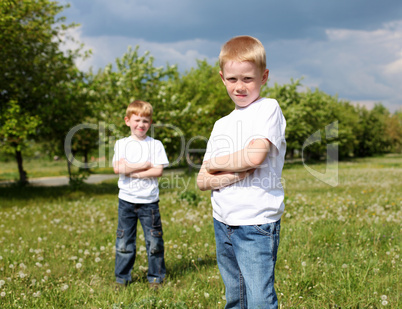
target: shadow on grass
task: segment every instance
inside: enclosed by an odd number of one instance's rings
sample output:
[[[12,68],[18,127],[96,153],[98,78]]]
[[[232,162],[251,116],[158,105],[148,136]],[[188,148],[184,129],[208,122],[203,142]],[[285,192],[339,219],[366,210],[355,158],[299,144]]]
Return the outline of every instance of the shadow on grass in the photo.
[[[13,185],[5,186],[0,186],[0,209],[16,206],[24,206],[22,203],[26,201],[32,202],[49,201],[62,199],[69,200],[75,200],[84,197],[103,195],[113,195],[117,196],[118,192],[118,188],[115,181],[113,182],[103,182],[99,184],[88,184],[84,183],[77,188],[73,188],[70,186],[56,186],[52,187],[32,186],[17,186]]]
[[[170,280],[183,279],[183,277],[189,274],[204,271],[202,270],[206,268],[215,267],[217,264],[216,255],[206,255],[200,259],[185,259],[187,258],[179,259],[174,259],[173,261],[170,259],[166,261],[166,265],[168,274]]]

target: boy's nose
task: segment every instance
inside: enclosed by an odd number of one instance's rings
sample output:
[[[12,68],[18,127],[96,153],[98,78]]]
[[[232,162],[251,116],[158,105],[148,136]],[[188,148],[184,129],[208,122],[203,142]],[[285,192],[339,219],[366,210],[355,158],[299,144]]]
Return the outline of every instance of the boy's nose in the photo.
[[[235,90],[238,92],[244,91],[245,87],[244,87],[243,83],[239,82],[236,84],[236,86]]]

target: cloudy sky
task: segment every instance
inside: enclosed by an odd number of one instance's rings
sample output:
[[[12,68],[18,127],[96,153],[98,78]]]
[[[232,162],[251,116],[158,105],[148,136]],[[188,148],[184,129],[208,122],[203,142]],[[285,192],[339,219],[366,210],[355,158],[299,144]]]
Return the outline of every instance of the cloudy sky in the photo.
[[[270,85],[290,83],[291,78],[296,79],[303,78],[303,87],[317,87],[322,91],[357,104],[363,104],[370,108],[379,101],[393,112],[402,108],[402,0],[283,0],[200,0],[59,0],[64,4],[69,2],[71,6],[61,14],[67,17],[67,22],[75,22],[82,25],[74,31],[74,36],[93,52],[91,58],[78,65],[83,71],[91,67],[97,70],[121,57],[127,50],[128,46],[140,45],[140,54],[148,50],[155,59],[154,65],[177,64],[181,72],[196,66],[196,59],[206,59],[212,64],[216,62],[222,44],[233,36],[246,34],[259,38],[267,50],[267,65],[270,70]]]

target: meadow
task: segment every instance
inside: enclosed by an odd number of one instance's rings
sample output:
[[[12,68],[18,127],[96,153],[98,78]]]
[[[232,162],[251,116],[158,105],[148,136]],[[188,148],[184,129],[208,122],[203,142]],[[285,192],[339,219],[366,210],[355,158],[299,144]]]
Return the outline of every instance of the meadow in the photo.
[[[160,204],[166,252],[167,277],[164,286],[157,291],[150,290],[146,278],[147,265],[144,238],[139,228],[137,247],[137,259],[132,275],[135,283],[122,290],[114,290],[114,246],[117,221],[117,186],[115,180],[95,185],[84,184],[78,190],[67,187],[0,187],[0,308],[224,308],[224,288],[216,262],[214,238],[209,192],[200,192],[195,185],[195,175],[170,174],[161,178]],[[276,270],[276,288],[281,308],[400,308],[401,298],[400,268],[401,264],[402,155],[355,160],[339,163],[339,185],[332,187],[318,180],[301,164],[286,164],[283,174],[286,197],[286,209],[282,221],[281,237]],[[325,164],[309,165],[319,172],[325,171]]]

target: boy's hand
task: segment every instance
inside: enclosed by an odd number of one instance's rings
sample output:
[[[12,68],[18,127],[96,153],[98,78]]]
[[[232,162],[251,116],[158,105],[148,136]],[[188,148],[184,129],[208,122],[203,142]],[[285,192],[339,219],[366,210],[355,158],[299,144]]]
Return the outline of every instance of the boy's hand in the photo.
[[[149,161],[138,163],[129,163],[125,158],[121,158],[119,161],[115,161],[113,165],[114,167],[114,172],[117,174],[123,174],[127,175],[136,172],[147,170],[153,167],[153,165]]]
[[[242,175],[240,175],[240,180],[241,180],[247,177],[252,174],[253,174],[256,169],[257,168],[254,168],[243,172],[237,173]]]
[[[242,180],[250,175],[257,169],[255,168],[239,172],[217,172],[211,173],[206,170],[206,166],[208,165],[209,161],[204,161],[202,166],[197,177],[197,185],[201,191],[210,190],[214,190],[222,188]]]

